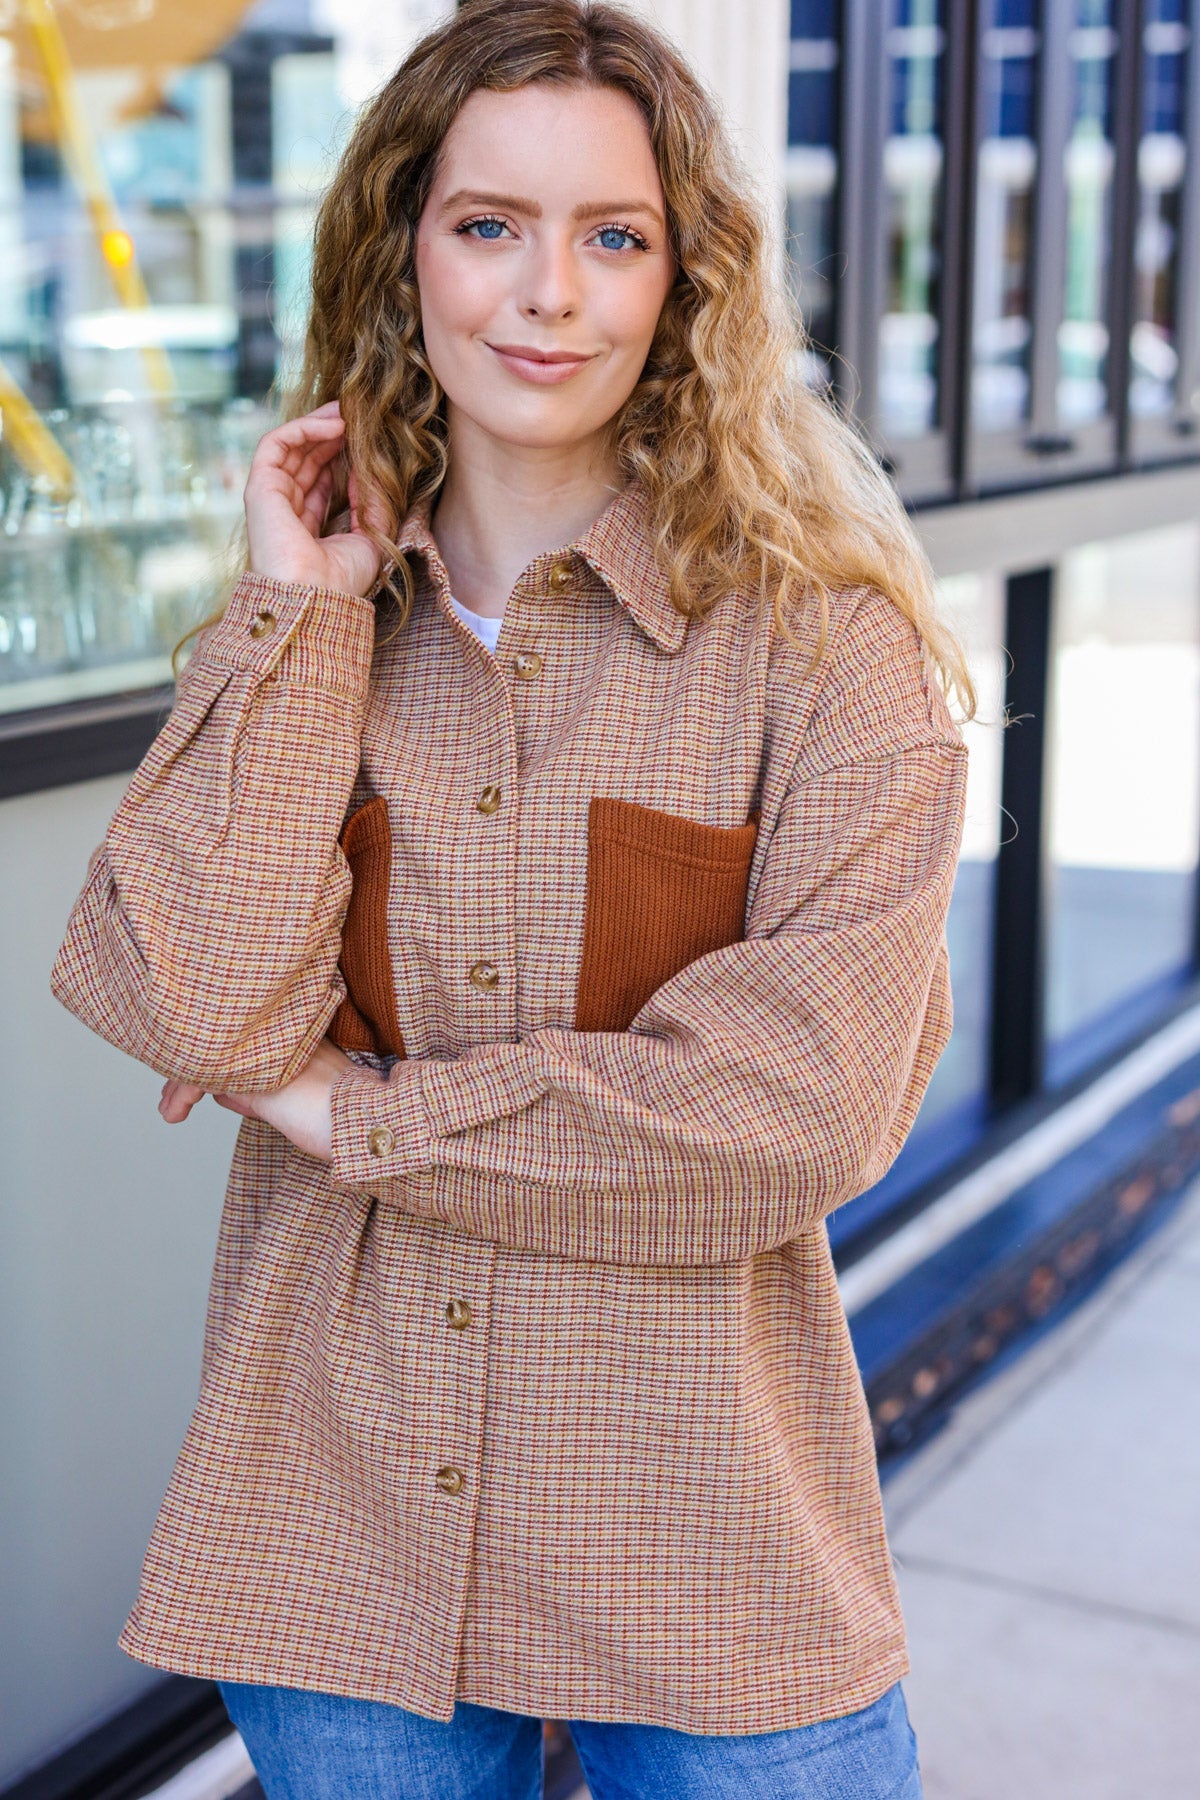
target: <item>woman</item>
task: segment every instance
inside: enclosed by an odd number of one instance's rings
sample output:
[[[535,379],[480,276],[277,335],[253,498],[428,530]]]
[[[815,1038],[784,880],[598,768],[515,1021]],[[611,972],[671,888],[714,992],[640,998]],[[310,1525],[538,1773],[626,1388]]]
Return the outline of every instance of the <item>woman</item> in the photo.
[[[160,1112],[179,1123],[204,1093],[242,1115],[211,1285],[200,1398],[157,1521],[121,1646],[143,1662],[217,1680],[271,1796],[532,1796],[540,1790],[541,1719],[568,1719],[595,1797],[710,1794],[913,1800],[921,1786],[899,1679],[910,1666],[882,1516],[870,1422],[834,1274],[824,1219],[882,1175],[901,1147],[951,1025],[944,927],[961,828],[966,751],[942,687],[974,703],[957,647],[931,612],[929,570],[894,494],[844,421],[797,381],[801,337],[779,294],[759,218],[709,100],[669,44],[616,8],[567,0],[475,0],[418,45],[361,117],[318,221],[307,367],[289,421],[263,438],[245,488],[249,566],[185,667],[172,715],[132,779],[74,910],[53,974],[54,993],[93,1029],[167,1077]]]

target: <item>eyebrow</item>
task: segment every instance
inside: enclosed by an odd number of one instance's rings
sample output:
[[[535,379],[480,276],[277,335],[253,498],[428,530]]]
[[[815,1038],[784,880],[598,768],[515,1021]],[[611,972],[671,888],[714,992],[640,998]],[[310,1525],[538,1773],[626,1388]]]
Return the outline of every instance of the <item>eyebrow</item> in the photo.
[[[459,189],[446,200],[440,210],[442,214],[464,203],[488,205],[525,213],[535,218],[542,217],[542,207],[535,201],[525,197],[465,189]],[[601,202],[585,202],[573,208],[570,217],[577,221],[606,214],[640,212],[651,216],[664,231],[666,226],[659,211],[647,201],[640,199]]]

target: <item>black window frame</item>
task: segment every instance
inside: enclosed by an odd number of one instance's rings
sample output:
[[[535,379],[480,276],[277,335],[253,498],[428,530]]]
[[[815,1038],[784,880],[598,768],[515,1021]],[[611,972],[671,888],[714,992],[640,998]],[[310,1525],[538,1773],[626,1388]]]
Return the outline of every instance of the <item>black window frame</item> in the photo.
[[[1200,0],[1189,0],[1186,25],[1189,35],[1183,109],[1184,165],[1180,212],[1181,251],[1178,269],[1177,320],[1179,355],[1170,412],[1156,416],[1136,416],[1127,408],[1123,424],[1123,456],[1130,466],[1148,467],[1200,457],[1200,415],[1191,399],[1200,389]],[[1130,0],[1137,22],[1129,77],[1136,89],[1130,105],[1133,160],[1130,176],[1130,290],[1127,302],[1125,354],[1132,325],[1132,238],[1139,195],[1136,160],[1143,124],[1141,103],[1145,58],[1145,0]]]

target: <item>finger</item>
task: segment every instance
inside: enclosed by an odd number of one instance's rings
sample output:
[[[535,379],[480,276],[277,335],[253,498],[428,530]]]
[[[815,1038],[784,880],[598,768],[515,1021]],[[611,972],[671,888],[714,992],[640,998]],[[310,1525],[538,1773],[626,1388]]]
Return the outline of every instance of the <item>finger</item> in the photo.
[[[257,1117],[250,1102],[242,1097],[228,1094],[213,1094],[216,1104],[243,1117],[250,1118]]]
[[[264,465],[248,476],[243,497],[247,508],[281,502],[298,518],[303,518],[312,489],[324,469],[335,461],[341,451],[341,444],[339,440],[321,446],[312,457],[297,458],[293,467],[287,468],[280,464]]]
[[[261,486],[273,486],[286,489],[290,496],[307,491],[319,470],[342,453],[343,438],[339,435],[330,439],[291,447],[280,460],[261,464],[251,478]]]
[[[320,472],[306,496],[300,517],[314,537],[318,536],[325,519],[333,486],[334,472],[330,465]]]
[[[163,1116],[170,1122],[181,1122],[189,1116],[190,1112],[203,1096],[204,1090],[194,1085],[180,1082],[172,1082],[164,1093],[164,1105],[160,1106]]]
[[[278,493],[284,497],[297,515],[301,513],[314,483],[324,468],[335,462],[342,450],[341,439],[336,439],[310,448],[303,453],[299,449],[289,454],[287,461],[262,466],[247,482],[247,498],[254,494]]]
[[[344,448],[339,440],[335,439],[317,445],[311,446],[302,457],[297,457],[294,469],[287,469],[297,487],[303,494],[307,493],[323,470],[332,466]]]
[[[297,451],[303,452],[311,444],[330,440],[340,442],[345,435],[345,423],[339,416],[325,416],[307,415],[276,428],[261,439],[252,458],[252,467],[284,467]]]
[[[158,1108],[160,1114],[166,1122],[173,1123],[183,1122],[188,1116],[193,1107],[203,1096],[205,1090],[198,1086],[170,1079],[164,1086]]]

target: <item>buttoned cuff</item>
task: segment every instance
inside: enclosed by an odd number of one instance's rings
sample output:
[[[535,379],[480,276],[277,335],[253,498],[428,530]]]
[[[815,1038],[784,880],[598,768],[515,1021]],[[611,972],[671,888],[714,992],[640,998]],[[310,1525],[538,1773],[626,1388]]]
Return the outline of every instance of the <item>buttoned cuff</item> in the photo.
[[[284,581],[268,576],[246,573],[239,578],[224,614],[197,652],[207,663],[277,679],[357,693],[365,686],[374,646],[375,609],[371,602],[349,593]]]
[[[389,1080],[365,1079],[360,1070],[347,1071],[335,1082],[331,1094],[332,1123],[330,1177],[336,1184],[369,1191],[373,1185],[431,1168],[432,1130],[422,1091],[422,1065],[418,1059],[404,1059],[394,1065]]]
[[[549,1084],[538,1057],[520,1043],[501,1043],[473,1048],[460,1059],[436,1057],[404,1059],[393,1066],[389,1081],[369,1081],[348,1070],[332,1088],[332,1158],[328,1174],[335,1184],[369,1191],[374,1184],[432,1171],[436,1144],[442,1139],[517,1113],[537,1100]]]

